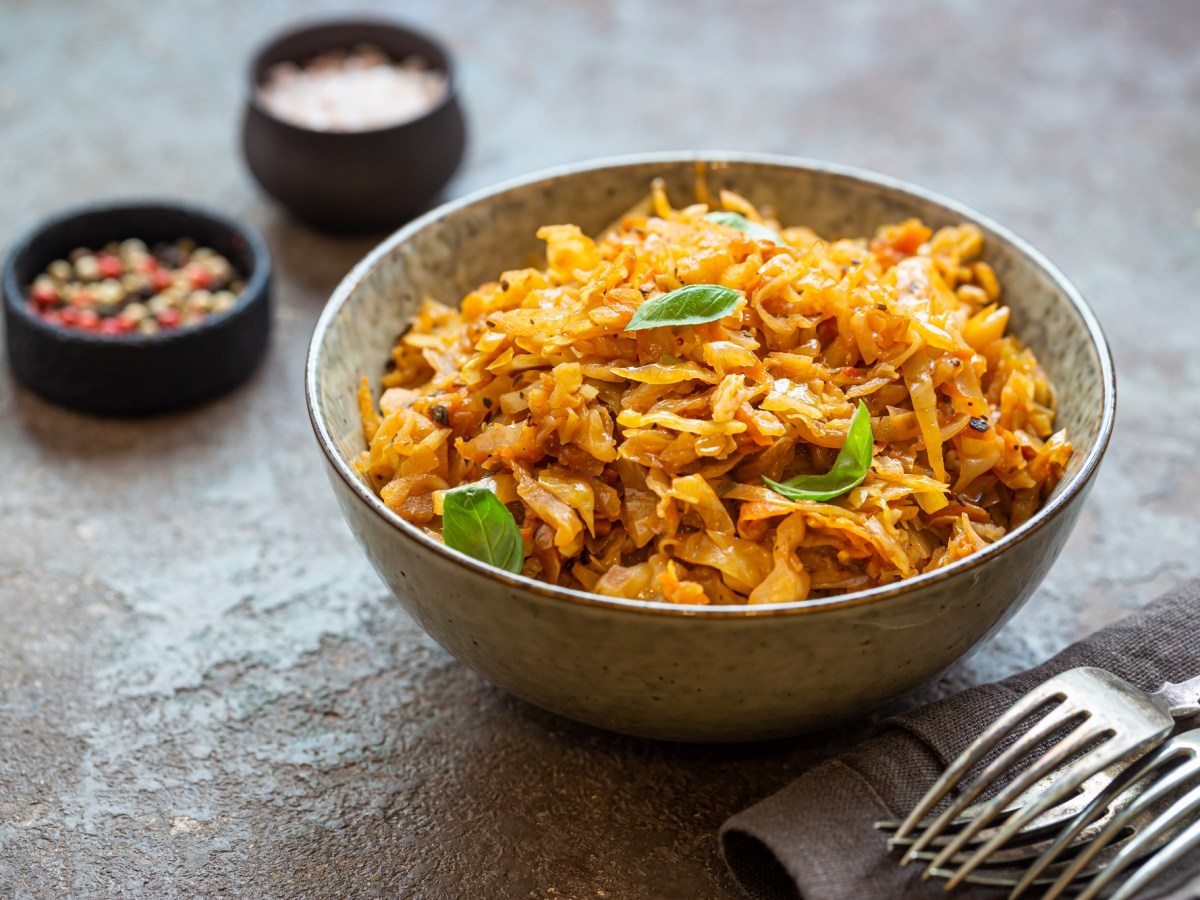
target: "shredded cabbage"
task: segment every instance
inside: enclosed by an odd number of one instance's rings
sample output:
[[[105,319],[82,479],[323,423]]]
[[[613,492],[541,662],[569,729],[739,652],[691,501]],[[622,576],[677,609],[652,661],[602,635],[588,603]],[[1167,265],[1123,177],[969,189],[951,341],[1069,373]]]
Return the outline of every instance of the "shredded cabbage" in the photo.
[[[719,205],[779,234],[778,242],[707,218],[707,203],[675,209],[657,182],[648,200],[594,240],[572,224],[543,227],[547,267],[511,271],[467,294],[457,311],[427,299],[395,347],[378,403],[365,377],[358,397],[367,447],[357,466],[395,513],[437,534],[444,490],[485,478],[513,513],[525,543],[524,575],[605,595],[688,604],[794,601],[882,585],[948,564],[983,548],[1032,515],[1061,477],[1073,446],[1055,426],[1055,392],[1033,354],[1007,332],[1009,314],[995,272],[981,259],[983,236],[969,223],[934,231],[914,219],[883,227],[869,239],[825,241],[805,227],[783,227],[736,194],[722,190]],[[870,410],[875,444],[871,469],[861,484],[832,502],[789,501],[761,483],[828,471],[860,399]],[[624,332],[641,303],[686,284],[716,284],[735,290],[745,299],[717,322]]]

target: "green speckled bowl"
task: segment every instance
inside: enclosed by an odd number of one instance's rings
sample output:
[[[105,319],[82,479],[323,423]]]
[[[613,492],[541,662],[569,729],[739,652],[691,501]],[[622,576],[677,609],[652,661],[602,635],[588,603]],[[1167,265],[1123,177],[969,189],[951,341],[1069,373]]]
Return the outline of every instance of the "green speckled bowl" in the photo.
[[[311,419],[346,520],[379,573],[414,619],[449,652],[493,682],[538,706],[603,728],[656,738],[693,741],[744,741],[796,734],[829,726],[934,679],[993,633],[1030,595],[1056,558],[1077,517],[1110,435],[1116,403],[1111,357],[1099,325],[1074,287],[1041,255],[1009,231],[968,208],[886,177],[817,162],[736,154],[701,153],[642,156],[582,164],[529,177],[443,206],[403,227],[371,252],[339,285],[316,326],[307,363],[306,390]],[[429,538],[388,510],[351,466],[364,445],[355,393],[361,374],[379,378],[396,334],[425,295],[452,305],[470,289],[540,252],[534,231],[542,224],[572,222],[594,233],[644,196],[653,177],[664,177],[677,203],[689,198],[697,160],[709,166],[711,187],[731,187],[759,203],[771,203],[785,222],[810,225],[827,237],[865,235],[881,224],[916,215],[935,226],[971,220],[986,234],[986,258],[997,271],[1012,309],[1012,329],[1036,352],[1058,387],[1061,422],[1077,448],[1065,478],[1034,518],[976,556],[898,584],[834,598],[771,605],[690,607],[607,598],[551,586],[491,569]]]

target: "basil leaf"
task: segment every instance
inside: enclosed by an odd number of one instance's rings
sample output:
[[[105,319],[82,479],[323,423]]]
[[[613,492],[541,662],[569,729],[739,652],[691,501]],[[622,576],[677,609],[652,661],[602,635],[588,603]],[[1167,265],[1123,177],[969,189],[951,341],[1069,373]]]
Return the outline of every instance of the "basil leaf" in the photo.
[[[729,211],[714,211],[703,216],[706,220],[743,231],[749,236],[759,240],[768,240],[782,246],[785,242],[777,232],[763,225],[749,220],[740,213]]]
[[[655,297],[641,304],[624,330],[633,331],[656,327],[704,324],[721,319],[734,309],[740,297],[738,292],[722,286],[707,284],[693,284]]]
[[[851,420],[847,436],[829,472],[822,475],[799,476],[781,484],[763,476],[763,482],[774,491],[789,499],[796,500],[827,501],[845,494],[864,480],[872,460],[873,438],[869,412],[861,399]]]
[[[524,542],[513,516],[495,494],[484,485],[469,484],[446,491],[443,497],[443,539],[448,546],[484,562],[515,574],[520,572],[524,561]]]

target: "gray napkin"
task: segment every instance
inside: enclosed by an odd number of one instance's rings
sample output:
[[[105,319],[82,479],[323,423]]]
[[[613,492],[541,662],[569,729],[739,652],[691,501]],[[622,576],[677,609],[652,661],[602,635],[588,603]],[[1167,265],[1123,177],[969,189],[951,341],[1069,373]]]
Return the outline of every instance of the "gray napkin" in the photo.
[[[784,789],[726,821],[720,834],[723,857],[742,888],[756,900],[856,900],[947,897],[938,882],[919,882],[919,866],[899,867],[887,850],[884,836],[872,827],[875,820],[896,818],[911,809],[943,769],[972,739],[1032,686],[1065,669],[1086,665],[1107,669],[1144,689],[1153,690],[1166,681],[1181,681],[1200,674],[1200,582],[1199,578],[1154,601],[1142,611],[1071,646],[1045,664],[995,684],[981,686],[886,721],[881,732],[840,757],[818,765]],[[1198,854],[1161,878],[1154,893],[1193,900],[1200,897],[1200,858]],[[999,897],[996,891],[966,888],[949,897]]]

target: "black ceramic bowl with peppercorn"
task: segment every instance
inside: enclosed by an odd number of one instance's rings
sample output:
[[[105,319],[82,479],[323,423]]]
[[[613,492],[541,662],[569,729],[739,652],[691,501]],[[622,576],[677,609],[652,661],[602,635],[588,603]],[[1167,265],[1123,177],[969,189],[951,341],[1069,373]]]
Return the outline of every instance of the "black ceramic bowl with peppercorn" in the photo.
[[[465,127],[448,52],[432,38],[391,21],[339,20],[299,27],[266,44],[252,60],[242,134],[243,153],[249,169],[264,190],[302,220],[321,228],[342,232],[366,232],[392,228],[424,209],[438,194],[456,171],[465,149]]]
[[[3,266],[3,290],[9,363],[20,381],[48,399],[88,412],[119,415],[155,413],[190,405],[228,390],[247,376],[263,354],[270,328],[271,259],[264,241],[253,227],[198,207],[159,202],[140,202],[73,210],[51,218],[16,243]]]

